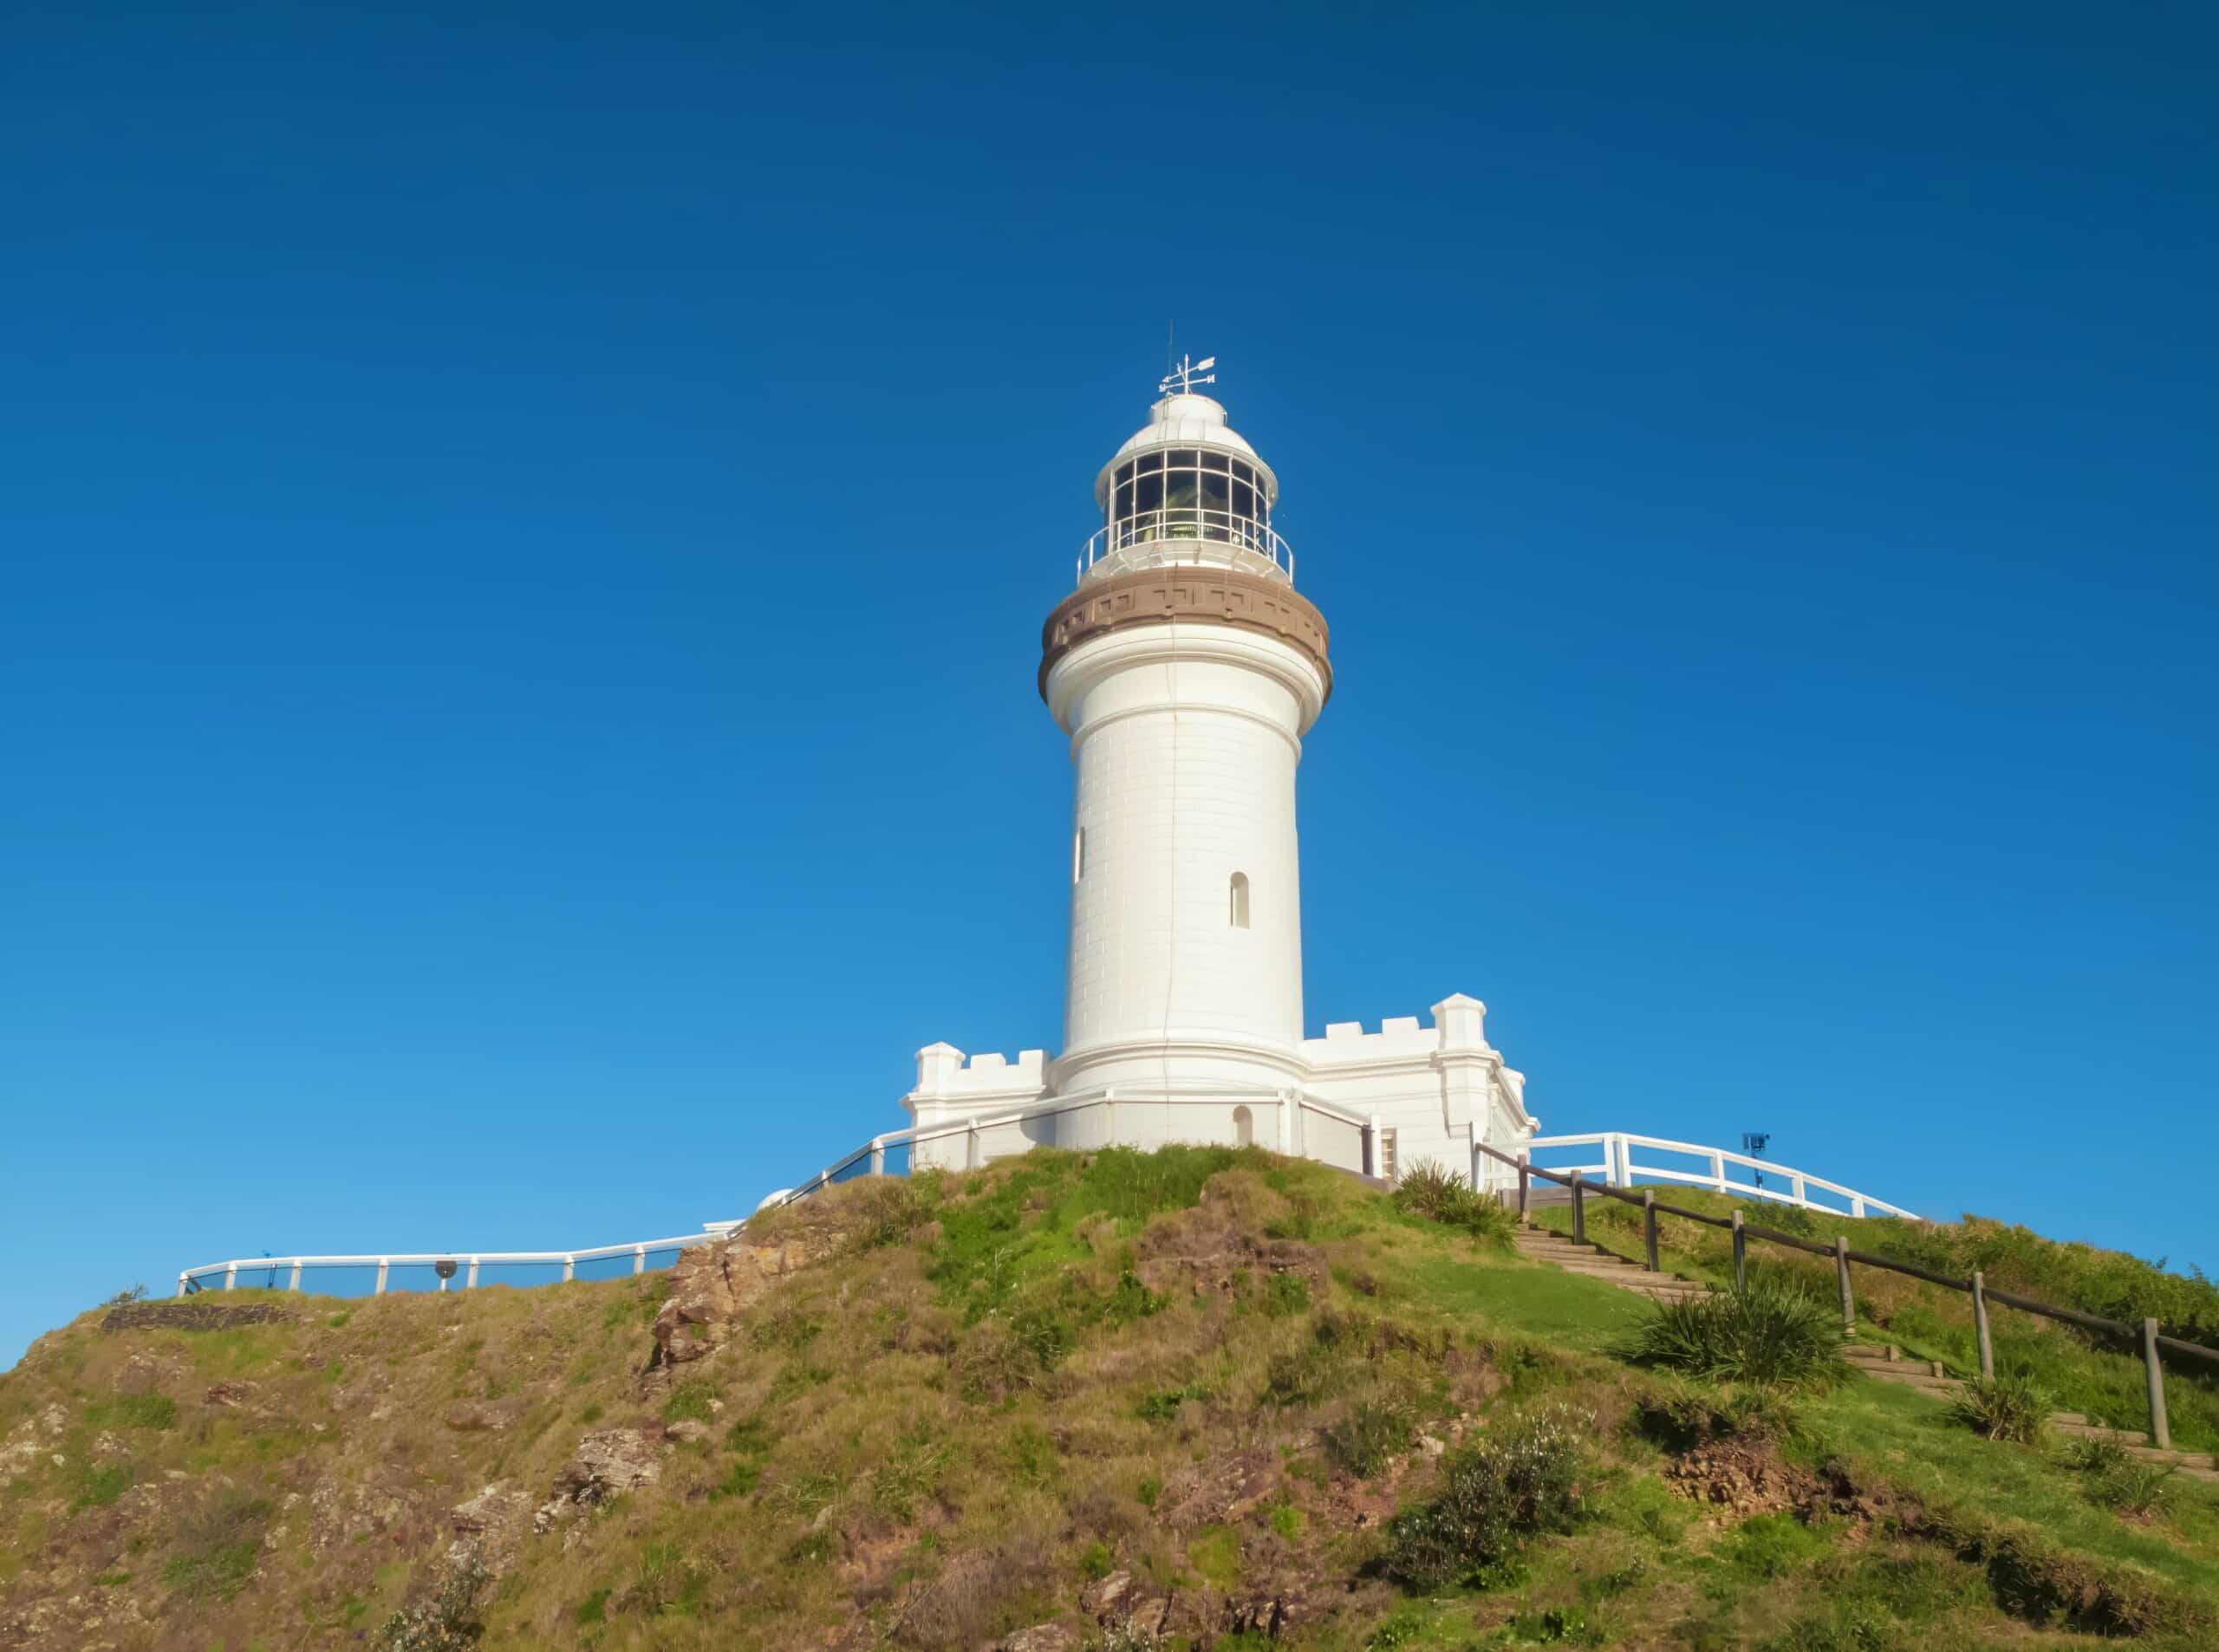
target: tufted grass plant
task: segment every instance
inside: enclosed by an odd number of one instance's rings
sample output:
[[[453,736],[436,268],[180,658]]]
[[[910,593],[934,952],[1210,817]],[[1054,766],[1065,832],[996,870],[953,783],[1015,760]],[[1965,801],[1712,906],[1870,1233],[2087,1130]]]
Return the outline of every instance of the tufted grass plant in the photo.
[[[2052,1397],[2028,1370],[2020,1369],[2000,1374],[1993,1379],[1971,1378],[1952,1403],[1952,1415],[1987,1440],[2032,1444],[2042,1434],[2052,1405]]]
[[[1397,1208],[1440,1225],[1463,1230],[1480,1239],[1506,1241],[1516,1226],[1515,1215],[1493,1197],[1476,1191],[1454,1172],[1429,1158],[1415,1161],[1401,1174],[1392,1196]]]
[[[1840,1323],[1837,1310],[1793,1280],[1761,1272],[1752,1272],[1744,1287],[1681,1300],[1657,1302],[1651,1314],[1628,1338],[1624,1351],[1634,1361],[1707,1379],[1793,1389],[1821,1389],[1831,1385],[1844,1372]]]

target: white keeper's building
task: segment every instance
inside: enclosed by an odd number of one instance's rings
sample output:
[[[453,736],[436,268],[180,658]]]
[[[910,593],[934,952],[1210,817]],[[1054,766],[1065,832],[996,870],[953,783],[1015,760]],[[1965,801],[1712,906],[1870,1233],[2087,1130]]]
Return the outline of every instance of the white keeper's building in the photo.
[[[1068,739],[1075,777],[1066,1003],[1062,1053],[968,1056],[944,1042],[919,1050],[916,1087],[901,1099],[916,1127],[959,1126],[914,1144],[912,1163],[956,1167],[1045,1143],[1068,1147],[1249,1142],[1383,1176],[1428,1158],[1462,1173],[1474,1168],[1475,1141],[1512,1153],[1538,1128],[1525,1108],[1523,1077],[1486,1040],[1482,1003],[1453,992],[1419,1017],[1328,1024],[1323,1038],[1304,1037],[1296,779],[1303,747],[1334,686],[1324,617],[1295,589],[1292,555],[1270,525],[1279,480],[1185,367],[1094,483],[1103,524],[1078,558],[1077,587],[1044,623],[1038,691]]]

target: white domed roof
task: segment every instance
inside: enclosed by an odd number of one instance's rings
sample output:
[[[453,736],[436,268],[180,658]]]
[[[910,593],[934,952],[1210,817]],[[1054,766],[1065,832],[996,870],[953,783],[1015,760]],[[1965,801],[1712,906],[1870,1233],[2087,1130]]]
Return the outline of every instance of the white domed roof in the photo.
[[[1228,426],[1225,406],[1210,397],[1192,392],[1168,394],[1152,405],[1150,423],[1127,439],[1098,475],[1096,491],[1098,502],[1105,498],[1110,478],[1116,466],[1136,452],[1174,446],[1205,447],[1240,455],[1255,463],[1269,479],[1270,491],[1275,499],[1278,491],[1275,475],[1246,439]]]

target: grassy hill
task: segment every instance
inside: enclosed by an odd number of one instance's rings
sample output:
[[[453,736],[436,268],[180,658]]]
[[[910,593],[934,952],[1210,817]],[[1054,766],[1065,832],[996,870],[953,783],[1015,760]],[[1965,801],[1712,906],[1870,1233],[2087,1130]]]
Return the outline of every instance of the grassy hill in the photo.
[[[1039,1153],[969,1175],[856,1183],[770,1217],[668,1272],[612,1282],[348,1301],[244,1291],[91,1313],[42,1339],[0,1384],[0,1647],[145,1649],[847,1649],[1444,1648],[1541,1644],[1816,1651],[2076,1645],[2103,1634],[2170,1649],[2219,1644],[2219,1497],[2182,1480],[2124,1501],[2053,1444],[1991,1444],[1927,1396],[1847,1377],[1787,1392],[1705,1382],[1632,1363],[1627,1341],[1653,1309],[1624,1291],[1519,1259],[1498,1235],[1428,1219],[1321,1167],[1251,1152],[1173,1149],[1157,1154]],[[1987,1226],[1889,1231],[1866,1224],[1851,1243],[2008,1250],[2013,1287],[2111,1312],[2121,1285],[2179,1296],[2178,1321],[2209,1285]],[[1910,1288],[1869,1299],[1884,1335],[1962,1359],[1952,1304]],[[2047,1330],[2012,1329],[2047,1376],[2095,1392],[2125,1361]],[[2212,1390],[2175,1372],[2177,1437],[2219,1436]],[[1703,1232],[1667,1233],[1688,1272],[1715,1267]]]

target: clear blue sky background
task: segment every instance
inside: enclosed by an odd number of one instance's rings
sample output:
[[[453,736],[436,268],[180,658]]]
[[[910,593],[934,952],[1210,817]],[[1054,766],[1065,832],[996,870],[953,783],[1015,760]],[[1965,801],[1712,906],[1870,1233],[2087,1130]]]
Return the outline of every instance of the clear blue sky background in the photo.
[[[1766,1127],[1779,1156],[1936,1213],[1975,1209],[2188,1263],[2219,1264],[2208,1197],[2162,1187],[2219,1159],[2212,1098],[2219,220],[2208,7],[1910,6],[1018,10],[565,7],[20,9],[0,33],[0,914],[1,1357],[114,1288],[242,1252],[583,1245],[692,1230],[894,1126],[917,1046],[1055,1047],[1060,1025],[1070,772],[1033,686],[1038,621],[1067,587],[1096,467],[1144,415],[1167,332],[1223,359],[1222,397],[1280,474],[1305,587],[1333,622],[1338,688],[1302,770],[1309,1023],[1418,1013],[1452,989],[1474,992],[1551,1129],[1626,1128],[1722,1142]]]

